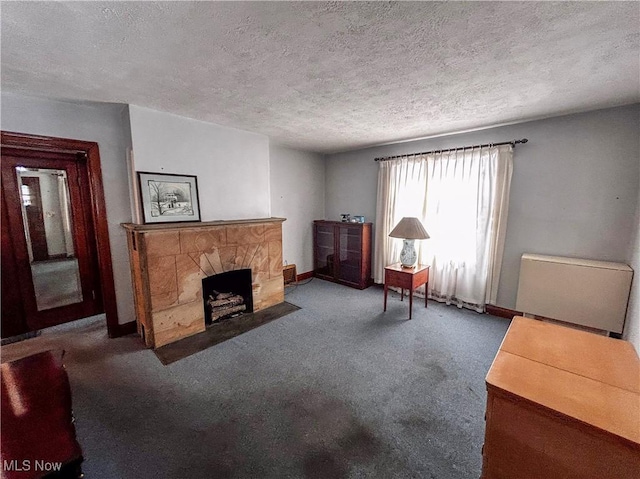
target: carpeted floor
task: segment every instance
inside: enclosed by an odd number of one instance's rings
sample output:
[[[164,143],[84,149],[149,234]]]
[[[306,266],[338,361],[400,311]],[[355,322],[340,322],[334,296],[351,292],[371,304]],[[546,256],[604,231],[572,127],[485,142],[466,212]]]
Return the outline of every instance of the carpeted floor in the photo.
[[[205,331],[157,348],[153,351],[163,364],[167,365],[202,351],[213,346],[268,323],[300,309],[299,307],[285,301],[257,312],[245,313],[239,316],[219,321],[207,326]]]
[[[430,302],[427,310],[417,300],[412,321],[408,321],[407,302],[399,302],[399,294],[390,294],[387,313],[382,313],[382,291],[378,286],[361,291],[318,280],[288,292],[286,299],[302,309],[165,367],[135,336],[108,340],[102,320],[87,321],[2,348],[3,361],[45,348],[62,347],[68,350],[65,359],[71,382],[78,435],[85,454],[84,472],[92,479],[107,478],[343,478],[350,477],[467,479],[480,477],[486,391],[483,380],[510,321]]]

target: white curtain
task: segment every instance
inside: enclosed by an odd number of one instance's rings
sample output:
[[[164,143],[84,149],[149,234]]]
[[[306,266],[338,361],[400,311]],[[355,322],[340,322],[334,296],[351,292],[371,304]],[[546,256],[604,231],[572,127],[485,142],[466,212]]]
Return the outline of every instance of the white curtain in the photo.
[[[504,248],[510,183],[513,165],[513,149],[509,144],[493,147],[464,149],[426,155],[411,155],[399,159],[380,162],[378,181],[377,215],[374,263],[374,279],[378,284],[384,281],[384,266],[398,261],[403,241],[387,236],[392,228],[406,215],[420,218],[431,239],[415,242],[420,263],[430,265],[429,296],[434,299],[482,311],[487,303],[495,303]]]

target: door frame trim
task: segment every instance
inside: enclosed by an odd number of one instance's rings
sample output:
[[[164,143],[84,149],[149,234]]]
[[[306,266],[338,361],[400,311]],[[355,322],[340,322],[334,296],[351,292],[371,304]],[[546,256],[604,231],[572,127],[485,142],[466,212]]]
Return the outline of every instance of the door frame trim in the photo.
[[[87,160],[91,205],[91,212],[94,228],[99,270],[99,276],[108,335],[110,338],[121,336],[124,329],[119,325],[108,228],[108,225],[99,151],[98,145],[96,142],[26,134],[14,132],[0,131],[0,144],[4,147],[11,147],[41,151],[83,153]]]

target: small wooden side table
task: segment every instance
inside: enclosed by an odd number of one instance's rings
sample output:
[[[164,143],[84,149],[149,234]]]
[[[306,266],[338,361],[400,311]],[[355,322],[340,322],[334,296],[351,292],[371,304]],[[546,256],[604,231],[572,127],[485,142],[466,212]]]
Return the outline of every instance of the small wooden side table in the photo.
[[[412,319],[413,291],[417,288],[424,284],[425,286],[425,309],[427,306],[427,298],[426,289],[428,288],[429,274],[429,266],[419,264],[414,268],[410,269],[402,267],[400,263],[396,263],[389,266],[385,267],[384,287],[384,312],[387,308],[387,295],[389,286],[401,287],[401,302],[404,298],[404,289],[409,289],[409,319]]]

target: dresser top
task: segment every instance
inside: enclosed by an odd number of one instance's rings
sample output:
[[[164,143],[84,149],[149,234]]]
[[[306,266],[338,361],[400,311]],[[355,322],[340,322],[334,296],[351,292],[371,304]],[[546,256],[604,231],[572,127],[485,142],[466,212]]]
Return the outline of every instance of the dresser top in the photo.
[[[559,325],[515,316],[486,378],[487,386],[524,399],[640,445],[640,361],[631,343]]]
[[[628,342],[565,326],[524,317],[515,317],[499,349],[549,366],[640,394],[640,362],[633,346]]]

